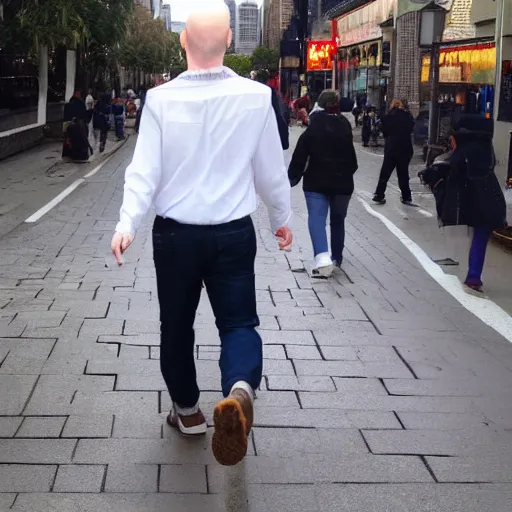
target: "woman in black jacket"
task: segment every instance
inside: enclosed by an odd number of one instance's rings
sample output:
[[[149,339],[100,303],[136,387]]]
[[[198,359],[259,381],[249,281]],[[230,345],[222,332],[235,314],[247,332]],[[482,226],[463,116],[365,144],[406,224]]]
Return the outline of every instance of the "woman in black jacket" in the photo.
[[[378,185],[374,196],[373,201],[379,204],[386,204],[385,194],[388,182],[393,172],[396,168],[399,185],[401,192],[401,202],[412,207],[412,196],[409,182],[410,178],[409,173],[409,165],[414,153],[412,142],[412,133],[414,129],[414,120],[411,114],[405,110],[402,102],[398,100],[393,100],[391,110],[384,118],[382,124],[382,130],[385,140],[384,159],[380,174]]]
[[[358,168],[358,164],[353,141],[352,129],[348,120],[340,115],[340,97],[335,91],[326,90],[319,97],[318,104],[322,111],[316,113],[306,131],[301,135],[293,155],[289,169],[289,177],[292,186],[296,186],[304,175],[303,187],[305,194],[309,217],[308,223],[315,256],[315,265],[314,274],[323,277],[329,277],[332,273],[334,265],[342,266],[345,235],[345,220],[350,200],[354,190],[354,174]],[[331,253],[330,255],[325,223],[330,209],[331,241]]]
[[[494,171],[496,161],[492,142],[494,129],[493,120],[476,115],[463,115],[454,125],[451,139],[453,151],[445,163],[435,163],[422,174],[422,179],[432,190],[436,199],[436,203],[440,224],[444,226],[466,225],[473,228],[473,238],[469,256],[468,274],[465,280],[466,290],[483,297],[482,275],[485,259],[487,246],[494,229],[503,228],[506,224],[506,203],[502,189]]]

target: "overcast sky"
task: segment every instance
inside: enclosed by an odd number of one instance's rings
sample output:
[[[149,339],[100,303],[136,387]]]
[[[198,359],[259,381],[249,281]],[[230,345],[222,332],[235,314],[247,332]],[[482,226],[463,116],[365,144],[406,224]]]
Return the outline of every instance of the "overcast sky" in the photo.
[[[171,13],[172,21],[185,21],[186,16],[188,7],[190,4],[190,0],[164,0],[164,4],[165,3],[171,4]],[[261,4],[263,0],[257,0],[258,3]],[[243,0],[236,0],[238,4]]]

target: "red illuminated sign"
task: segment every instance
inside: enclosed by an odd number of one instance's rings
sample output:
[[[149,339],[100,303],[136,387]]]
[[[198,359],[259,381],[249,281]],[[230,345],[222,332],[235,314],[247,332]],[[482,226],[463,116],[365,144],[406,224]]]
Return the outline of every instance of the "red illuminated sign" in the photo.
[[[309,41],[307,49],[307,72],[316,71],[328,71],[333,69],[333,56],[336,51],[336,44],[332,41]]]

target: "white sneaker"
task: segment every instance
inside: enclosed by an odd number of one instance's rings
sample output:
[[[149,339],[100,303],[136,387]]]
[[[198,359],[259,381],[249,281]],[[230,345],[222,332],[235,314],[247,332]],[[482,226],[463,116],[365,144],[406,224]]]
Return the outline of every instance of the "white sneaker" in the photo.
[[[313,270],[313,275],[317,277],[328,278],[332,275],[334,269],[334,265],[328,252],[318,254],[315,258],[315,266]]]
[[[175,406],[173,405],[170,413],[167,418],[167,422],[169,426],[176,428],[184,435],[191,436],[205,435],[207,431],[207,423],[203,414],[199,408],[197,410],[194,414],[188,415],[180,415],[177,411]]]

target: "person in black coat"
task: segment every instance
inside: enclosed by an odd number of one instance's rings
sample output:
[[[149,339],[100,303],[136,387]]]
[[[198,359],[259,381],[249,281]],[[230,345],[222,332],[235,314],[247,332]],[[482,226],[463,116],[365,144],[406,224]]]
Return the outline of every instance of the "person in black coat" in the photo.
[[[353,135],[349,121],[340,115],[340,98],[337,92],[328,89],[320,95],[318,102],[322,111],[317,112],[312,118],[309,126],[299,139],[289,167],[289,178],[292,186],[296,186],[304,177],[303,185],[309,216],[308,223],[315,256],[315,265],[314,274],[321,277],[330,277],[335,265],[342,266],[345,235],[345,220],[350,200],[354,190],[354,174],[358,168],[357,158],[353,142]],[[330,209],[331,241],[331,252],[330,254],[326,231],[326,222]]]
[[[271,90],[271,94],[272,106],[276,117],[281,143],[283,150],[289,149],[289,121],[286,108],[283,101],[275,89],[269,86]],[[254,80],[259,82],[268,86],[268,81],[270,77],[269,73],[263,69],[253,73]]]
[[[492,119],[487,119],[479,115],[463,115],[453,126],[451,139],[453,151],[445,162],[436,162],[421,174],[422,181],[428,185],[434,193],[439,220],[442,226],[465,225],[474,228],[472,243],[469,256],[469,268],[465,283],[467,290],[482,295],[482,275],[487,246],[492,234],[493,230],[505,227],[507,210],[505,198],[500,184],[494,172],[496,162],[492,143],[494,124]]]
[[[106,145],[108,133],[111,127],[110,124],[110,117],[112,113],[112,104],[111,106],[112,99],[110,94],[106,93],[101,96],[100,100],[96,105],[93,114],[93,125],[95,141],[100,144],[100,153],[104,152]]]
[[[412,139],[412,133],[414,129],[414,120],[411,114],[405,110],[402,102],[398,100],[393,100],[391,110],[384,118],[382,122],[382,130],[385,140],[384,159],[380,174],[378,185],[374,196],[373,201],[379,204],[385,204],[386,200],[385,195],[388,182],[394,170],[396,169],[399,185],[401,192],[401,200],[403,204],[412,205],[412,195],[410,187],[409,165],[414,154]]]

